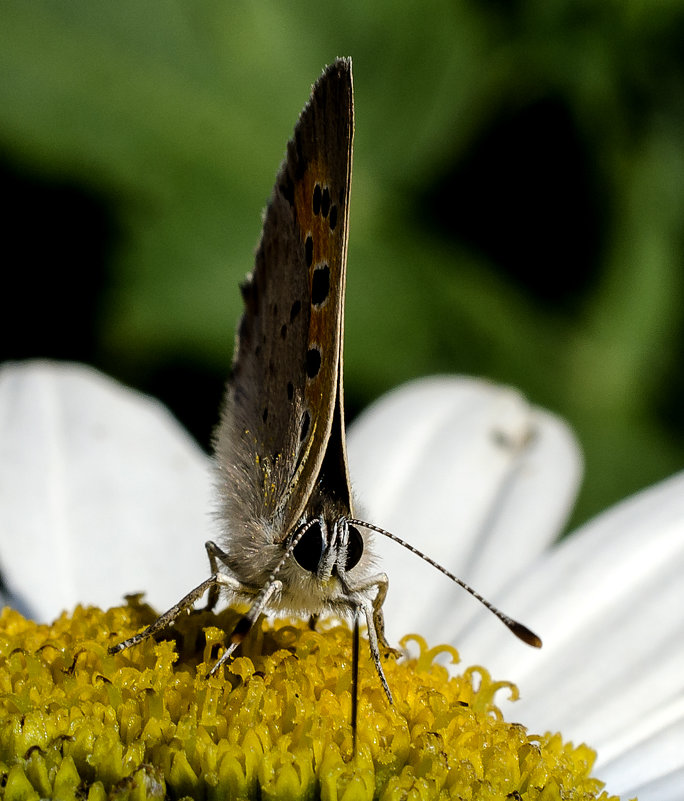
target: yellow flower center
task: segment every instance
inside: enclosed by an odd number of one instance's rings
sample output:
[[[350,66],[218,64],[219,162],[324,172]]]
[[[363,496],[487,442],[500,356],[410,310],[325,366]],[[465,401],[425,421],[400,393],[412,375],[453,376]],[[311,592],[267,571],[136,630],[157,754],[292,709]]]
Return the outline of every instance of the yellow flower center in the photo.
[[[588,747],[564,744],[559,735],[529,735],[520,724],[506,723],[493,701],[496,692],[505,688],[516,697],[518,689],[506,682],[493,682],[485,669],[476,666],[455,677],[434,659],[442,653],[457,661],[457,651],[447,646],[429,649],[423,639],[412,634],[401,643],[419,652],[417,658],[387,659],[384,666],[396,705],[388,703],[366,649],[361,648],[357,749],[353,755],[351,726],[351,632],[339,623],[313,632],[302,623],[279,620],[263,631],[256,627],[222,675],[206,678],[238,613],[228,610],[218,615],[202,612],[184,616],[162,642],[149,641],[111,657],[106,648],[150,623],[156,614],[136,598],[126,607],[105,611],[78,607],[72,615],[63,615],[51,626],[39,625],[6,608],[0,616],[0,782],[6,801],[37,801],[42,798],[103,800],[168,798],[227,799],[323,799],[337,801],[451,798],[478,801],[488,799],[583,799],[609,799],[590,773],[595,755]]]

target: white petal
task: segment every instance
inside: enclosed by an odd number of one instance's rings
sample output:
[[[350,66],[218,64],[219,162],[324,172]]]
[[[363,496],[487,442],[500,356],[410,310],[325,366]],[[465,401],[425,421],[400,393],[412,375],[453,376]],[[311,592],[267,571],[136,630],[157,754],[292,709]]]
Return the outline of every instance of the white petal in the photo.
[[[20,609],[44,621],[82,602],[106,607],[120,603],[124,593],[144,591],[151,604],[165,609],[208,575],[203,543],[212,533],[209,460],[160,403],[121,386],[92,369],[81,365],[39,362],[0,365],[0,570]]]
[[[557,536],[575,499],[581,470],[581,458],[574,436],[559,419],[529,405],[516,390],[465,377],[434,377],[409,383],[383,397],[360,416],[349,429],[348,447],[352,484],[361,508],[359,515],[401,537],[469,582],[485,595],[510,579]],[[375,541],[381,568],[389,573],[390,589],[385,608],[388,634],[393,641],[409,631],[424,629],[424,621],[429,619],[432,633],[439,640],[453,640],[464,617],[470,615],[475,604],[434,569],[395,544],[378,537]]]
[[[633,781],[643,784],[679,767],[684,749],[684,702],[682,694],[682,666],[684,662],[684,477],[684,473],[628,499],[579,530],[542,558],[500,601],[507,608],[515,608],[545,640],[542,652],[527,651],[508,639],[493,644],[481,621],[457,645],[465,659],[481,661],[500,678],[510,678],[519,684],[523,699],[505,713],[538,730],[560,730],[566,738],[587,742],[599,752],[595,774],[611,780],[610,791],[631,794],[637,785],[626,784],[624,755],[632,753]],[[636,760],[659,742],[662,759]]]
[[[631,747],[616,755],[607,763],[600,759],[596,773],[612,792],[626,798],[638,797],[640,801],[681,801],[684,789],[684,718],[681,711],[681,699],[679,699],[679,719],[673,723],[644,734],[642,738]]]
[[[682,788],[684,788],[684,767],[681,767],[681,750],[678,755],[677,767],[666,775],[652,781],[636,785],[636,790],[628,797],[637,797],[642,801],[681,801],[683,794]]]

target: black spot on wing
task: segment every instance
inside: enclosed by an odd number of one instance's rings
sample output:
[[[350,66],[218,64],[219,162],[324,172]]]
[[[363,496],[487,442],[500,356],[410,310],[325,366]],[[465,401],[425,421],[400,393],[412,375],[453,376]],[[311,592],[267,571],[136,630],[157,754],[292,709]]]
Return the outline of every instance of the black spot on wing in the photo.
[[[321,213],[325,219],[328,215],[331,204],[331,200],[330,193],[328,187],[325,187],[322,193],[321,206]]]
[[[305,259],[307,267],[311,267],[313,260],[313,240],[311,235],[307,235],[305,242]]]
[[[306,372],[309,379],[315,378],[319,373],[321,365],[321,352],[319,346],[313,346],[308,349],[306,356]]]
[[[290,175],[286,172],[283,176],[283,179],[279,185],[279,190],[282,196],[288,203],[291,207],[294,206],[294,184]]]
[[[308,161],[304,155],[302,144],[302,139],[301,130],[297,127],[294,138],[294,154],[289,154],[291,157],[294,155],[294,176],[296,181],[301,181],[305,174],[308,165]]]
[[[327,263],[317,265],[313,273],[312,282],[311,301],[314,306],[319,307],[327,300],[330,289],[330,269]]]

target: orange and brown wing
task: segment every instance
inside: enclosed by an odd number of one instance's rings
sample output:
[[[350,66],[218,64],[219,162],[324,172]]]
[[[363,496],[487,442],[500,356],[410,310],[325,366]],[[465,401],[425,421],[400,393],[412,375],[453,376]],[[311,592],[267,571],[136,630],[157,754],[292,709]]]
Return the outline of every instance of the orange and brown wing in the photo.
[[[246,308],[239,328],[236,354],[217,440],[218,462],[231,465],[230,477],[240,476],[235,501],[227,511],[239,526],[241,517],[271,521],[277,530],[276,541],[284,538],[301,516],[316,481],[331,430],[339,380],[346,267],[353,133],[353,92],[350,60],[338,60],[319,78],[297,124],[265,215],[262,236],[256,255],[254,270],[242,289]]]

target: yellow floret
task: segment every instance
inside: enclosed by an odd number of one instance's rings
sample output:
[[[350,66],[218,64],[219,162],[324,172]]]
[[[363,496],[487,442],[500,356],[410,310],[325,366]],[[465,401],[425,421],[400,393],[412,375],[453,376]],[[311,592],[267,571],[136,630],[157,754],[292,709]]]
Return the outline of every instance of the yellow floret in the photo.
[[[218,615],[202,612],[185,616],[158,643],[150,639],[113,657],[106,649],[154,620],[154,611],[132,598],[128,606],[107,611],[79,607],[50,626],[34,624],[8,608],[0,615],[0,782],[6,801],[37,801],[42,798],[102,800],[183,798],[204,799],[323,799],[333,801],[459,799],[533,801],[609,799],[590,773],[595,754],[587,747],[563,743],[559,735],[530,735],[518,724],[506,723],[493,701],[496,691],[518,692],[512,684],[493,681],[485,669],[476,666],[455,677],[434,659],[444,652],[456,663],[458,653],[446,646],[431,649],[416,635],[404,639],[419,655],[413,659],[388,658],[384,666],[396,703],[390,707],[366,650],[361,648],[357,749],[354,756],[350,718],[351,696],[351,632],[340,623],[317,632],[298,622],[280,620],[251,634],[221,676],[206,678],[238,616],[231,609]]]

